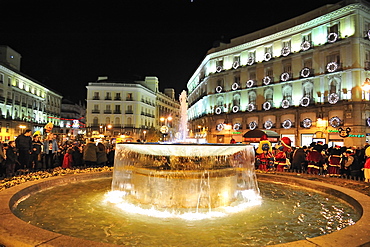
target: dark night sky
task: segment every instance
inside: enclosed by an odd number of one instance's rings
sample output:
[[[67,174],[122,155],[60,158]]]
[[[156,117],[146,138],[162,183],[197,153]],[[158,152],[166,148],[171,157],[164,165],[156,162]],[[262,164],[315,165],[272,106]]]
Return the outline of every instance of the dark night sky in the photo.
[[[99,75],[106,75],[113,79],[131,80],[146,76],[158,76],[161,89],[168,87],[176,88],[176,96],[185,88],[188,80],[216,40],[235,38],[294,17],[328,3],[336,3],[336,0],[287,1],[215,0],[150,0],[146,1],[132,0],[108,0],[104,1],[66,0],[31,1],[11,0],[2,3],[0,26],[0,44],[9,46],[22,55],[21,71],[35,79],[76,101],[86,99],[86,84],[96,80]]]

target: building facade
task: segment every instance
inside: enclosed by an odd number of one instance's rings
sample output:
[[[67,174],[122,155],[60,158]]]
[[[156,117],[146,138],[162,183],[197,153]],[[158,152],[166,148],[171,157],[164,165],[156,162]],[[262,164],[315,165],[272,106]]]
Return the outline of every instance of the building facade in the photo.
[[[116,138],[125,141],[134,141],[138,140],[157,141],[160,136],[158,132],[160,126],[160,119],[161,109],[171,109],[175,112],[171,107],[177,100],[159,92],[159,81],[157,77],[146,76],[144,81],[124,82],[120,81],[108,80],[108,77],[99,77],[97,81],[88,83],[87,90],[87,99],[86,120],[87,136],[95,137],[102,136],[110,138]],[[171,115],[171,111],[166,111],[167,117]]]
[[[39,82],[20,72],[21,59],[21,55],[8,46],[0,46],[0,141],[5,141],[12,140],[26,129],[30,129],[34,132],[39,130],[42,134],[45,124],[51,122],[57,129],[60,125],[60,115],[62,95],[51,89],[43,85]]]
[[[221,143],[228,143],[232,137],[239,142],[247,141],[242,136],[252,129],[275,131],[281,137],[289,137],[295,146],[308,145],[313,141],[322,141],[331,145],[361,146],[365,143],[370,132],[370,116],[369,91],[362,86],[370,76],[370,7],[368,3],[358,0],[353,0],[325,6],[279,24],[233,39],[227,44],[222,44],[218,47],[210,49],[198,68],[187,83],[189,108],[188,116],[193,132],[205,132],[208,142]]]
[[[64,141],[69,140],[80,140],[82,136],[86,134],[85,123],[86,108],[81,102],[77,104],[65,98],[62,100],[61,109],[60,133]]]

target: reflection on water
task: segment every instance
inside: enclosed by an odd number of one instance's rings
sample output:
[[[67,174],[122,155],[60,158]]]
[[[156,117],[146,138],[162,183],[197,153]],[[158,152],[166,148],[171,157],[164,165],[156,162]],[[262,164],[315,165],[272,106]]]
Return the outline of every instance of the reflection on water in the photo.
[[[127,213],[119,209],[112,204],[105,202],[105,195],[110,189],[112,179],[100,179],[70,184],[53,188],[37,193],[19,204],[14,213],[25,221],[42,228],[67,235],[96,241],[133,246],[258,246],[288,242],[329,233],[353,224],[358,220],[359,216],[346,204],[332,197],[293,187],[268,183],[259,183],[263,200],[262,205],[251,207],[242,212],[230,214],[226,217],[208,219],[197,221],[189,221],[178,219],[159,218]]]

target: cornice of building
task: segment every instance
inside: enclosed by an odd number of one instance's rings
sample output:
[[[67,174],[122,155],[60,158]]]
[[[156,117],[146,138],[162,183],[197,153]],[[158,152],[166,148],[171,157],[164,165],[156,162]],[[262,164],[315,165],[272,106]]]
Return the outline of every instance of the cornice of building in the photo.
[[[271,44],[275,41],[299,33],[297,32],[303,33],[315,27],[322,25],[331,21],[334,19],[338,19],[351,13],[361,10],[370,13],[370,7],[369,3],[359,0],[345,0],[335,4],[327,5],[278,24],[232,39],[230,43],[219,47],[210,49],[207,54],[190,79],[189,79],[188,84],[192,82],[199,73],[202,68],[211,60],[220,57],[241,52],[250,49],[256,48],[259,46],[270,43]],[[307,15],[312,17],[307,22]],[[349,5],[344,6],[345,4]]]
[[[249,34],[232,39],[230,43],[224,46],[227,47],[219,47],[219,52],[216,48],[209,50],[208,55],[210,55],[207,59],[212,59],[218,57],[238,52],[255,47],[268,43],[272,43],[273,41],[285,38],[289,35],[293,35],[299,32],[303,32],[324,24],[347,15],[357,10],[362,10],[370,13],[370,7],[359,3],[355,3],[341,8],[300,24],[296,25],[293,25],[294,21],[299,20],[301,16],[296,17],[292,19]],[[287,26],[286,22],[291,22],[291,27],[276,32],[276,30],[280,30],[279,26]]]
[[[28,83],[36,84],[34,85],[37,86],[44,88],[46,92],[52,92],[57,96],[62,98],[62,94],[38,81],[35,79],[13,68],[8,66],[5,64],[0,62],[0,71],[2,70],[10,75],[20,77],[18,78],[27,82]]]
[[[144,85],[139,82],[113,82],[103,81],[105,82],[99,81],[101,82],[89,82],[87,87],[85,88],[94,87],[104,87],[105,90],[107,86],[108,87],[114,87],[127,88],[131,87],[132,88],[139,88],[147,91],[154,95],[156,94],[155,92],[148,88]]]

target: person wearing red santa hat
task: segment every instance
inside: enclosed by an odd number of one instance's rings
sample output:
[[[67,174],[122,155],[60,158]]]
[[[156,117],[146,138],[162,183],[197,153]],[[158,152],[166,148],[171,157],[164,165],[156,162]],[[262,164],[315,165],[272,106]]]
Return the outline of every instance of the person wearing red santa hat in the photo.
[[[307,171],[309,174],[313,174],[318,175],[320,170],[320,168],[322,168],[325,161],[324,157],[321,152],[325,149],[327,148],[327,144],[321,145],[323,144],[316,144],[314,141],[310,146],[314,148],[308,153],[306,158],[308,163],[308,167]]]
[[[256,151],[256,162],[258,166],[258,169],[262,171],[268,171],[272,166],[273,168],[274,158],[274,157],[272,153],[272,146],[270,142],[268,140],[266,135],[265,135],[261,137],[260,141],[259,146]]]
[[[287,153],[291,151],[291,140],[287,137],[283,137],[280,142],[281,146],[277,149],[279,150],[277,154],[275,156],[275,160],[277,164],[277,171],[284,171],[284,169],[288,169],[290,165],[289,157],[288,159],[287,157]]]
[[[339,176],[340,176],[340,171],[342,163],[343,158],[343,153],[344,153],[346,149],[345,147],[341,147],[336,145],[337,146],[331,147],[328,150],[329,155],[328,160],[328,175],[332,177]]]

